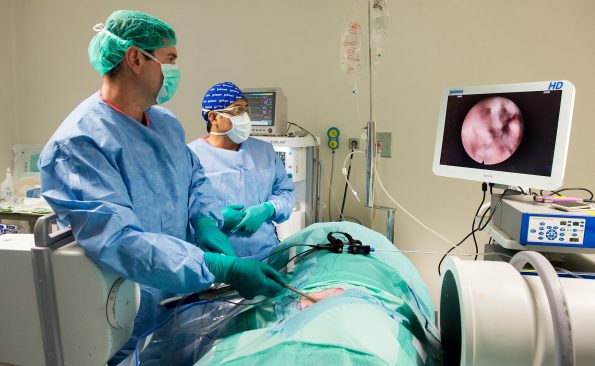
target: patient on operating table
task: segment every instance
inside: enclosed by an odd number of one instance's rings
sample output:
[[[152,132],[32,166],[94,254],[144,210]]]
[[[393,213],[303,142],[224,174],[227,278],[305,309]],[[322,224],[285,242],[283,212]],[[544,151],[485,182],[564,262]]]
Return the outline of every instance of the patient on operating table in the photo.
[[[342,222],[315,224],[292,236],[271,252],[268,263],[277,268],[290,268],[285,276],[290,286],[314,298],[315,303],[288,289],[272,299],[251,301],[252,306],[232,304],[242,299],[205,303],[187,311],[180,309],[178,318],[171,322],[179,334],[193,334],[193,341],[184,344],[178,339],[161,339],[157,331],[153,340],[139,358],[149,363],[158,359],[163,361],[174,355],[194,360],[196,365],[341,365],[440,365],[440,350],[434,320],[434,308],[427,289],[410,261],[381,234],[354,223]],[[327,233],[344,232],[377,250],[367,254],[335,253],[328,250],[312,250],[311,245],[327,243]],[[291,246],[297,250],[294,265],[287,266]]]

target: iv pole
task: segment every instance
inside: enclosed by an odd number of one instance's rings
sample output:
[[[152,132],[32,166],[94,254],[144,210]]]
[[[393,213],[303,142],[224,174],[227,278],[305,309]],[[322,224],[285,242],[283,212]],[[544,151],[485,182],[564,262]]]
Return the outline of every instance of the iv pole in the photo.
[[[369,78],[369,120],[367,123],[367,143],[366,178],[366,207],[374,208],[374,199],[373,195],[374,187],[374,173],[376,149],[376,139],[373,104],[373,74],[371,38],[371,9],[373,0],[369,0],[368,5],[368,56]]]
[[[388,240],[394,243],[394,216],[396,209],[390,207],[380,206],[375,206],[374,203],[375,168],[377,148],[376,139],[376,128],[374,119],[373,96],[373,73],[372,50],[371,40],[372,42],[371,10],[373,6],[380,6],[374,3],[378,0],[368,0],[368,57],[369,79],[369,120],[366,127],[367,131],[367,148],[366,171],[366,202],[365,206],[374,209],[382,209],[387,211],[387,221],[386,236]]]

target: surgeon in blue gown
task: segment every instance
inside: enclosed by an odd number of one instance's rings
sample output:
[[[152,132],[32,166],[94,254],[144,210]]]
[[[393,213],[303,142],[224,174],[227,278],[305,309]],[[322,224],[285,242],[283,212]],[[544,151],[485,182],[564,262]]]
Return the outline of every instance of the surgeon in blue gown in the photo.
[[[105,25],[99,23],[94,29],[97,33],[90,43],[89,54],[91,65],[103,76],[101,89],[82,102],[62,123],[44,148],[39,160],[43,196],[58,215],[60,227],[70,226],[76,239],[96,264],[142,285],[141,306],[135,324],[133,337],[124,348],[130,352],[139,336],[166,319],[169,313],[160,311],[157,304],[162,299],[184,293],[198,292],[208,287],[215,281],[229,283],[248,299],[258,295],[272,296],[280,291],[284,281],[274,269],[258,261],[236,257],[229,240],[220,230],[222,219],[214,191],[199,161],[185,144],[183,129],[174,115],[167,109],[154,105],[164,103],[174,95],[179,79],[175,32],[168,24],[152,16],[137,11],[117,11],[108,18]],[[127,353],[121,351],[109,364],[114,364]]]
[[[261,259],[267,255],[279,242],[273,222],[282,223],[289,218],[295,205],[294,186],[287,174],[283,164],[270,143],[249,137],[251,125],[247,110],[248,106],[245,94],[232,82],[224,82],[215,85],[207,91],[202,101],[202,115],[207,124],[208,135],[189,144],[203,165],[206,175],[217,189],[215,196],[218,206],[222,208],[224,219],[224,233],[228,234],[238,256]]]

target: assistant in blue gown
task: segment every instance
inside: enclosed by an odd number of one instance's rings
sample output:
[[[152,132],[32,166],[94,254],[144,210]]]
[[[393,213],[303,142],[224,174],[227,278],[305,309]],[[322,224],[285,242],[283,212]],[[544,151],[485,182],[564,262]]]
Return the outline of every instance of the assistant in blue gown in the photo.
[[[285,169],[283,164],[270,143],[250,137],[240,144],[237,151],[223,149],[210,145],[208,141],[202,138],[190,143],[189,147],[196,153],[202,164],[206,175],[217,189],[215,193],[217,204],[220,208],[230,205],[242,204],[246,207],[257,205],[268,201],[272,203],[275,209],[273,216],[266,220],[255,233],[240,231],[232,233],[224,229],[223,232],[229,235],[234,249],[238,256],[260,258],[264,257],[279,241],[273,222],[280,223],[286,221],[290,216],[295,205],[294,186]]]

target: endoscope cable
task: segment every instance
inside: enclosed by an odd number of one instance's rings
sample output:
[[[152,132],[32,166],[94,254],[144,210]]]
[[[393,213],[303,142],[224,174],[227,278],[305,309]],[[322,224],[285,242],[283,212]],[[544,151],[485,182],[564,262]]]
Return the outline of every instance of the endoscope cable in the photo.
[[[591,201],[592,201],[594,197],[594,195],[592,191],[586,188],[582,188],[578,187],[579,188],[563,188],[558,190],[550,191],[548,192],[551,192],[547,195],[558,195],[562,192],[569,191],[583,191],[588,193],[590,197],[589,198],[584,200]],[[540,190],[540,195],[544,196],[543,195],[543,190]]]
[[[303,244],[299,243],[301,244],[293,244],[279,249],[273,252],[270,252],[267,256],[263,257],[260,261],[263,261],[273,256],[284,252],[292,248],[299,247],[308,247],[312,248],[316,245],[310,244]]]

